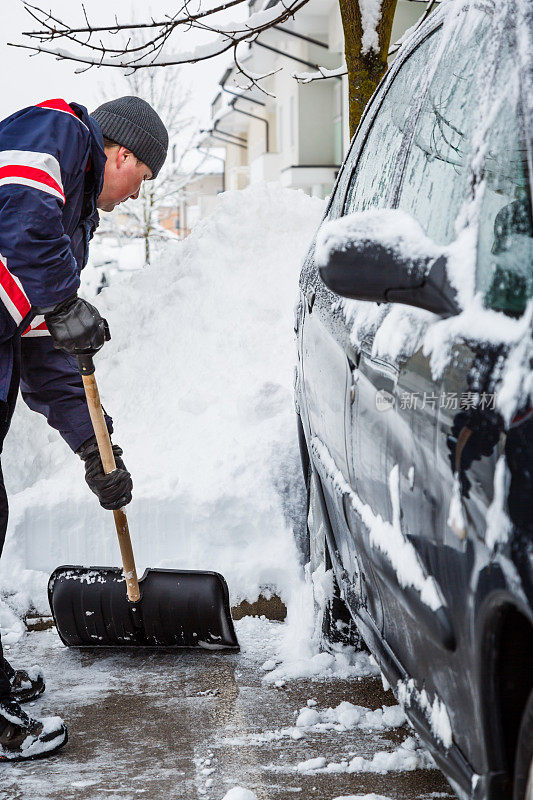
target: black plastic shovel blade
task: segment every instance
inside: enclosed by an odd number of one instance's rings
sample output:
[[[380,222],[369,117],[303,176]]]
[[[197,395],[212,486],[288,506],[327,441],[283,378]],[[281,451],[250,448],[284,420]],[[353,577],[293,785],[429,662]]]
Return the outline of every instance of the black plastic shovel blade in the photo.
[[[81,647],[169,647],[217,649],[239,649],[230,611],[228,587],[222,575],[212,572],[147,569],[139,582],[141,600],[133,605],[127,598],[125,582],[121,568],[61,566],[54,571],[49,580],[48,595],[53,617],[60,637],[65,645]]]

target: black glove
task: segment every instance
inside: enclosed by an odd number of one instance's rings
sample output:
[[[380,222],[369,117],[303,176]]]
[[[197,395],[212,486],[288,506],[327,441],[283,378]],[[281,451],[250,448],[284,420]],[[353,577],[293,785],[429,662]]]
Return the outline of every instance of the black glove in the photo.
[[[130,502],[132,498],[132,479],[124,464],[121,457],[123,453],[122,449],[116,444],[112,446],[116,465],[116,469],[106,475],[104,472],[96,440],[94,436],[80,446],[76,452],[85,463],[85,479],[89,487],[97,496],[102,507],[108,510],[115,510],[121,508]]]
[[[109,330],[106,322],[95,307],[75,294],[60,303],[52,310],[44,314],[48,329],[54,341],[54,346],[71,354],[78,355],[83,353],[92,354],[98,351],[109,338]]]

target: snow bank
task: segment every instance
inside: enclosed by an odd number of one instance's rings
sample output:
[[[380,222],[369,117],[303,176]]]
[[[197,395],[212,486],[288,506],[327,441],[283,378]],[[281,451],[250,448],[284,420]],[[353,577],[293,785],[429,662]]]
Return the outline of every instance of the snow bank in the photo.
[[[322,652],[321,613],[316,614],[315,603],[317,598],[313,594],[313,577],[306,571],[305,580],[298,583],[293,590],[288,608],[287,618],[280,634],[276,656],[267,658],[263,666],[265,674],[262,681],[281,687],[287,681],[305,678],[312,680],[326,678],[351,679],[379,675],[379,670],[374,660],[368,653],[356,651],[353,647],[338,644],[330,645],[331,652]]]
[[[96,373],[104,406],[115,418],[115,439],[125,450],[125,461],[134,479],[134,500],[127,509],[138,566],[220,570],[228,580],[232,602],[255,599],[264,586],[276,591],[287,601],[299,578],[290,522],[300,514],[301,488],[292,396],[293,364],[292,318],[301,261],[323,210],[323,202],[272,183],[225,194],[213,215],[199,223],[184,242],[170,242],[161,261],[99,294],[97,305],[108,320],[113,338],[96,358]],[[46,422],[19,402],[5,448],[3,466],[11,504],[10,528],[0,571],[0,583],[12,609],[20,614],[32,604],[42,612],[48,609],[45,588],[49,572],[59,564],[119,564],[119,556],[112,516],[101,509],[83,481],[83,466]]]

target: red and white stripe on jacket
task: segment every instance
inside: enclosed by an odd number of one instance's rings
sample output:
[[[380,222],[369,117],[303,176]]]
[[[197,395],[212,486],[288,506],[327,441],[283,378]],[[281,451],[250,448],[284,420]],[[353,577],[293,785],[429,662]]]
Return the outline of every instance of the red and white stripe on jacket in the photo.
[[[45,321],[43,315],[37,315],[31,323],[21,335],[25,337],[29,337],[46,336],[50,334]]]
[[[27,150],[2,150],[0,154],[0,186],[11,184],[25,185],[47,193],[65,203],[65,195],[61,177],[60,165],[57,159],[50,153]],[[20,280],[9,271],[6,259],[0,253],[0,300],[18,326],[31,310],[31,305]],[[86,127],[67,103],[61,99],[51,99],[38,104],[38,108],[69,114],[78,120],[80,124]],[[44,318],[40,316],[35,318],[21,335],[28,336],[38,336],[49,335]]]
[[[87,128],[84,122],[82,122],[74,111],[68,103],[64,100],[60,98],[53,99],[47,100],[37,104],[36,107],[41,108],[54,110],[69,114],[75,117],[83,127]]]
[[[21,323],[24,318],[29,312],[31,308],[31,304],[25,292],[19,279],[8,270],[6,259],[0,253],[0,298],[17,325]]]
[[[59,163],[53,154],[21,150],[5,150],[0,152],[0,186],[7,184],[19,184],[32,187],[53,195],[63,203],[66,201],[62,183]]]
[[[0,299],[4,304],[18,326],[30,311],[31,305],[19,279],[8,270],[6,260],[0,253]],[[43,314],[34,318],[30,324],[21,335],[31,337],[49,335]]]

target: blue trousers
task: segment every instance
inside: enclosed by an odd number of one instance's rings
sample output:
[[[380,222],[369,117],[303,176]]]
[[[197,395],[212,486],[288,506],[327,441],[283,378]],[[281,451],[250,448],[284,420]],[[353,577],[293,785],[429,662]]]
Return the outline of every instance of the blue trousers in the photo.
[[[5,402],[0,401],[0,453],[2,452],[4,439],[8,432],[18,393],[20,378],[20,337],[13,337],[13,371],[8,396]],[[1,555],[6,535],[8,520],[8,502],[1,465],[0,463],[0,555]],[[0,637],[0,698],[8,696],[11,688],[9,678],[13,671],[9,664],[4,659]]]

